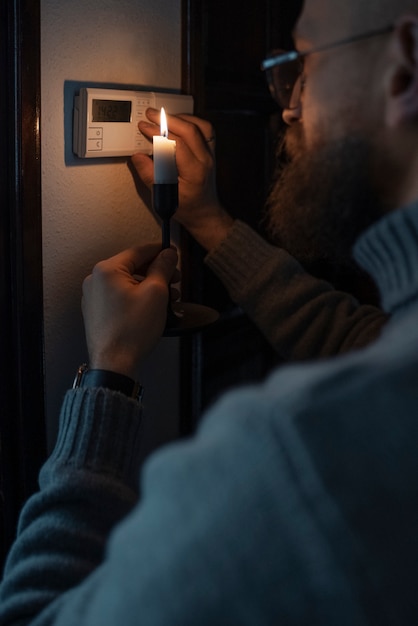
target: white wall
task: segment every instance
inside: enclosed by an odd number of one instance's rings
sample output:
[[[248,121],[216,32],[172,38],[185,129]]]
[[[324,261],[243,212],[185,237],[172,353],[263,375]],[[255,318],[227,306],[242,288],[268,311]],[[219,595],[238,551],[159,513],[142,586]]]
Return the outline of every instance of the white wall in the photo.
[[[78,83],[101,83],[176,90],[180,88],[181,52],[180,48],[181,0],[41,0],[41,78],[42,82],[41,123],[45,345],[46,392],[49,445],[54,443],[59,408],[66,389],[71,385],[75,370],[80,363],[87,359],[80,307],[82,280],[90,271],[95,262],[131,245],[160,238],[158,225],[137,194],[127,159],[117,159],[92,162],[76,160],[71,153],[71,109],[73,92]],[[145,389],[146,418],[149,428],[146,445],[150,447],[175,435],[178,413],[178,339],[163,338],[157,350],[144,368],[142,379]]]

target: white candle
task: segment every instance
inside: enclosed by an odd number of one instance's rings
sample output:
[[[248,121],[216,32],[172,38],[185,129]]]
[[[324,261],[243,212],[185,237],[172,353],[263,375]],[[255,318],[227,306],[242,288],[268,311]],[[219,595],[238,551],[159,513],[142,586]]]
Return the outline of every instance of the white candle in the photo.
[[[176,142],[167,138],[168,130],[166,116],[164,108],[161,108],[160,127],[161,136],[153,136],[153,149],[154,171],[154,184],[178,184],[178,175],[175,156],[176,148]]]

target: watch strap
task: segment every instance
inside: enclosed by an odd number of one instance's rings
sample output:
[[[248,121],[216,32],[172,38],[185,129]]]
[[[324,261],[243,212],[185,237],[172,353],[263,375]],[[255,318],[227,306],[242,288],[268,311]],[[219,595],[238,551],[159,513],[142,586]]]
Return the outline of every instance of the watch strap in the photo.
[[[142,401],[143,391],[143,387],[136,381],[124,375],[107,370],[97,369],[89,369],[87,364],[81,364],[78,369],[73,385],[73,389],[84,387],[96,388],[100,387],[109,389],[113,391],[117,391],[125,395],[138,401]]]

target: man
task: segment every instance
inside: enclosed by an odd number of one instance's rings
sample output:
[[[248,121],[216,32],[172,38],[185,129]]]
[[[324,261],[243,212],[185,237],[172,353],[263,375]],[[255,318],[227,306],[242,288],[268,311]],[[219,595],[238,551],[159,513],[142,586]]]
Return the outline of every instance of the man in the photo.
[[[328,147],[329,152],[306,150],[297,120],[301,110],[285,108],[284,117],[290,128],[285,138],[286,152],[292,159],[283,171],[279,171],[268,202],[271,238],[279,243],[279,247],[269,244],[240,220],[233,220],[219,202],[216,191],[214,150],[215,146],[214,130],[208,122],[191,116],[170,117],[170,130],[177,139],[177,162],[179,169],[181,194],[179,211],[174,216],[209,253],[205,261],[227,288],[232,300],[243,308],[283,359],[296,360],[333,355],[366,345],[377,337],[387,318],[386,314],[374,306],[360,305],[355,298],[310,275],[295,258],[308,266],[320,260],[354,273],[359,271],[352,261],[350,245],[356,232],[370,221],[369,212],[376,206],[370,201],[367,183],[356,169],[357,161],[351,158],[358,146],[347,144],[341,152],[340,146]],[[153,164],[150,158],[142,154],[135,154],[132,160],[142,181],[151,188],[153,181]],[[143,134],[150,138],[159,132],[159,111],[148,110],[149,123],[141,122],[139,127]],[[366,220],[364,224],[351,220],[351,205],[358,207],[357,218]],[[274,90],[274,80],[270,85],[280,105],[286,104]],[[278,153],[284,152],[280,144]]]
[[[41,492],[30,499],[21,515],[18,538],[10,553],[0,593],[0,624],[180,624],[233,624],[410,625],[418,622],[418,602],[415,586],[418,574],[418,485],[417,424],[418,324],[418,6],[408,0],[363,3],[359,0],[307,0],[295,32],[297,49],[305,56],[302,91],[295,111],[306,150],[340,153],[353,143],[358,172],[369,172],[371,213],[381,217],[356,238],[355,256],[376,280],[390,321],[372,346],[332,359],[280,368],[263,384],[241,388],[228,394],[209,411],[193,439],[168,446],[148,462],[137,487],[140,403],[126,395],[139,393],[129,381],[163,329],[168,285],[173,278],[177,256],[171,248],[157,255],[155,247],[130,250],[98,265],[84,284],[83,306],[92,372],[81,372],[77,387],[66,395],[57,447],[40,474]],[[140,284],[133,279],[136,273],[145,276]]]

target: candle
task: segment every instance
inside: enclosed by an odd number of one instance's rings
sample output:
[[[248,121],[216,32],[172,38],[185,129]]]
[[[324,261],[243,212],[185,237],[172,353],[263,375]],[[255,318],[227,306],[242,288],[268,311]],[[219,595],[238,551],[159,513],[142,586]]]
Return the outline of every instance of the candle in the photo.
[[[153,136],[154,180],[154,184],[178,184],[178,175],[175,156],[176,148],[176,141],[168,139],[168,130],[166,116],[164,108],[161,108],[160,123],[160,136]]]

